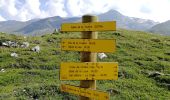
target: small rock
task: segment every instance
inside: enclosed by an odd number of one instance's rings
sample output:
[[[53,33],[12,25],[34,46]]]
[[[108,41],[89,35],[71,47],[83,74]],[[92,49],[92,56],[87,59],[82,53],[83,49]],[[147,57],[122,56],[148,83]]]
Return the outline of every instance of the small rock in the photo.
[[[38,45],[34,47],[33,46],[32,51],[37,52],[41,51],[40,50],[40,49],[39,45]]]
[[[23,42],[21,46],[22,48],[26,48],[29,47],[29,43],[27,42]]]
[[[18,57],[18,54],[16,53],[11,53],[11,57]]]
[[[7,41],[8,46],[11,47],[18,47],[19,45],[18,46],[17,42]]]
[[[115,95],[120,93],[120,92],[114,89],[109,89],[105,91],[109,92],[110,95]]]
[[[4,42],[3,41],[2,46],[8,46],[8,44]]]
[[[149,75],[149,77],[155,77],[160,76],[165,74],[158,72],[150,72]]]
[[[49,42],[55,42],[51,39],[46,40]]]
[[[0,73],[1,72],[5,72],[5,69],[1,69]]]
[[[107,55],[104,53],[98,53],[98,56],[100,59],[107,58]]]

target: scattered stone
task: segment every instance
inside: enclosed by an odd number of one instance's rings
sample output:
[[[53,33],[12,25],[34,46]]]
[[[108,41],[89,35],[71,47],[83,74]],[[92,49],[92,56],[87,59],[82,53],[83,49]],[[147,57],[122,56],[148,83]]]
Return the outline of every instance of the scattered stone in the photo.
[[[8,46],[13,47],[18,47],[18,46],[17,42],[8,41]]]
[[[4,43],[3,41],[2,46],[11,47],[16,47],[20,46],[16,43],[18,42],[7,41],[5,42]]]
[[[0,73],[1,72],[5,72],[5,69],[1,69]]]
[[[4,42],[3,41],[2,46],[8,46],[8,44]]]
[[[18,54],[14,52],[15,53],[11,53],[11,57],[18,57]]]
[[[151,72],[149,73],[149,77],[155,77],[164,75],[165,74],[155,71],[157,72]]]
[[[40,48],[38,44],[37,46],[33,47],[32,50],[32,51],[36,52],[40,52]]]
[[[13,92],[15,93],[18,92],[14,90]]]
[[[55,42],[51,39],[46,40],[49,42],[53,42],[53,43]]]
[[[27,42],[23,42],[21,46],[23,48],[28,48],[29,47],[29,43]]]
[[[114,89],[109,89],[105,91],[109,92],[110,95],[115,95],[120,93],[120,92]]]
[[[98,53],[98,56],[100,59],[107,58],[107,55],[104,53]]]
[[[25,48],[29,47],[29,43],[27,42],[23,42],[20,46],[17,42],[7,41],[6,42],[2,42],[1,46],[2,44],[2,46],[11,47],[20,47]]]

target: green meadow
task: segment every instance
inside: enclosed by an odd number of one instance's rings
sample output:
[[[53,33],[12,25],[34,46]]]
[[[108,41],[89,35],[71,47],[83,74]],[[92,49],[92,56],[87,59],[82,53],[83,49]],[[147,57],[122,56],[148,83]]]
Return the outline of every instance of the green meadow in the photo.
[[[16,43],[21,44],[24,42],[29,42],[29,46],[28,48],[0,46],[0,100],[32,100],[36,99],[41,100],[77,100],[78,96],[67,93],[61,92],[59,88],[61,83],[64,83],[72,85],[79,86],[79,81],[63,81],[59,80],[59,76],[60,62],[80,62],[80,56],[79,52],[73,51],[61,51],[60,44],[62,38],[81,38],[81,33],[77,32],[69,33],[57,33],[52,34],[48,34],[41,36],[28,36],[26,37],[12,34],[0,33],[0,42],[11,41],[18,42]],[[103,80],[97,81],[97,90],[105,91],[113,90],[117,92],[110,92],[110,100],[166,100],[170,99],[170,36],[157,35],[150,33],[120,29],[115,32],[98,32],[98,39],[116,39],[116,53],[105,53],[109,57],[102,59],[98,58],[98,62],[118,62],[119,66],[119,76],[118,80]],[[31,48],[38,45],[40,46],[40,52],[33,52]],[[10,54],[14,52],[17,53],[19,57],[11,57]],[[162,73],[159,75],[150,75],[157,72]]]

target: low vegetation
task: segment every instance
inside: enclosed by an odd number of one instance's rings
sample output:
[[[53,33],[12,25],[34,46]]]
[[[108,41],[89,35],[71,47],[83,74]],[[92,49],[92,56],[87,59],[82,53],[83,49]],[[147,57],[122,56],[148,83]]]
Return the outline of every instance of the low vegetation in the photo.
[[[76,100],[77,96],[66,93],[62,93],[59,88],[61,83],[66,83],[78,86],[80,81],[59,81],[59,67],[61,61],[74,62],[80,62],[80,57],[79,52],[69,51],[61,51],[60,42],[62,38],[80,38],[82,33],[63,33],[47,34],[42,36],[32,37],[17,36],[10,34],[0,33],[0,94],[0,100],[28,100],[32,99],[47,100]],[[97,81],[97,90],[108,91],[112,89],[117,92],[110,92],[111,100],[134,100],[138,99],[145,100],[159,99],[164,100],[168,100],[170,97],[170,37],[152,34],[139,31],[133,31],[121,29],[115,32],[99,32],[99,38],[102,39],[113,39],[113,38],[117,40],[117,49],[115,53],[106,53],[107,58],[102,59],[98,59],[98,62],[119,62],[119,79],[115,81],[111,80],[105,80]],[[12,41],[20,43],[25,42],[29,42],[30,46],[26,48],[16,47],[10,47],[2,46],[2,42],[6,41]],[[40,52],[34,52],[30,49],[38,45],[40,48]],[[19,57],[11,57],[10,54],[14,52],[17,53]]]

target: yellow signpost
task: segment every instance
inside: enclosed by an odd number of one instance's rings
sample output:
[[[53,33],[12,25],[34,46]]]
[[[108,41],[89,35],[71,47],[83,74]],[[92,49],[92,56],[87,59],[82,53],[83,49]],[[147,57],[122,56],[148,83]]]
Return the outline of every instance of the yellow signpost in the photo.
[[[85,62],[76,63],[74,62],[62,62],[60,68],[60,80],[117,80],[118,78],[118,63],[114,62]]]
[[[94,90],[82,88],[74,86],[69,85],[61,84],[61,91],[66,92],[77,95],[92,98],[90,99],[101,100],[109,100],[109,94],[105,92],[102,92]]]
[[[117,80],[118,78],[118,63],[116,62],[97,62],[97,52],[115,52],[116,46],[116,42],[114,39],[110,40],[97,39],[98,35],[99,34],[95,31],[115,31],[116,29],[116,23],[115,21],[105,22],[97,22],[98,18],[96,16],[86,15],[82,17],[82,23],[63,23],[61,26],[61,31],[64,32],[82,32],[82,39],[62,39],[61,44],[61,50],[81,51],[81,59],[80,57],[81,62],[78,63],[74,62],[61,62],[60,71],[60,80],[80,80],[80,87],[73,86],[61,84],[61,91],[70,93],[75,94],[80,96],[80,100],[94,100],[92,99],[99,100],[109,100],[109,94],[105,92],[96,91],[96,80]]]
[[[115,52],[116,44],[115,46],[116,42],[115,40],[109,40],[93,39],[63,39],[61,43],[61,49],[64,50],[80,51],[93,52]]]
[[[116,29],[116,22],[114,21],[111,21],[107,22],[96,22],[82,23],[63,23],[61,26],[61,31],[69,32],[73,31],[71,32],[75,31],[74,32],[78,31],[76,32],[85,31],[115,31]]]

